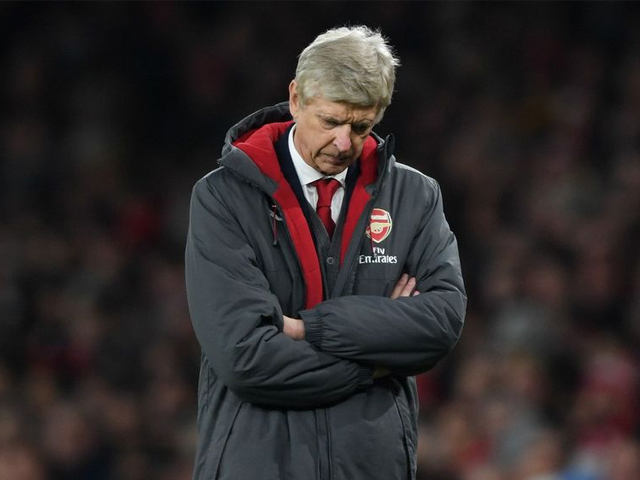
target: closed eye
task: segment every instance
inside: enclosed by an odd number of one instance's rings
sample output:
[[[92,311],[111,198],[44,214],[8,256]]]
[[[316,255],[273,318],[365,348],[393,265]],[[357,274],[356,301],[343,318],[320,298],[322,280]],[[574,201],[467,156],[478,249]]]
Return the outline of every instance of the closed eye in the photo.
[[[334,128],[341,124],[339,123],[341,122],[336,121],[338,120],[322,118],[322,121],[325,126],[329,128]]]
[[[367,133],[371,127],[369,124],[353,124],[352,126],[352,130],[358,135],[363,135]]]

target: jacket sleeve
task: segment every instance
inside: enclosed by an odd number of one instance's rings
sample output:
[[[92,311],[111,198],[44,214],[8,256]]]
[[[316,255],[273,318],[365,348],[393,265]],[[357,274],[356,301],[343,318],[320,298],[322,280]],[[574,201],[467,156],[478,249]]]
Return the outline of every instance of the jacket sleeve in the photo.
[[[320,350],[346,359],[386,368],[397,374],[410,375],[420,373],[430,369],[454,347],[461,333],[466,307],[466,295],[462,277],[456,239],[444,217],[441,193],[436,182],[432,181],[433,199],[422,213],[421,220],[405,266],[408,273],[417,279],[417,289],[421,295],[393,300],[382,296],[347,296],[328,300],[311,309],[298,312],[305,323],[307,340]]]
[[[186,249],[186,280],[189,309],[196,336],[215,373],[228,388],[244,401],[285,408],[308,408],[337,401],[355,392],[359,387],[371,382],[372,369],[315,349],[307,341],[294,341],[280,331],[274,324],[282,324],[282,312],[277,299],[270,291],[267,280],[257,265],[255,254],[248,244],[240,227],[218,193],[205,176],[194,188],[191,203],[190,221]]]

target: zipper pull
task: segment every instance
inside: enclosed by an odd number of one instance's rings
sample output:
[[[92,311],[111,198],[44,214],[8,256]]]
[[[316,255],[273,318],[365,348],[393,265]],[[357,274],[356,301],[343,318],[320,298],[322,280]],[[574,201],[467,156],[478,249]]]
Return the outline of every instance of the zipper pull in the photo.
[[[274,246],[278,246],[277,231],[277,221],[282,221],[282,218],[277,215],[277,206],[275,203],[271,205],[271,210],[270,215],[272,218],[272,232],[273,240],[272,245]]]

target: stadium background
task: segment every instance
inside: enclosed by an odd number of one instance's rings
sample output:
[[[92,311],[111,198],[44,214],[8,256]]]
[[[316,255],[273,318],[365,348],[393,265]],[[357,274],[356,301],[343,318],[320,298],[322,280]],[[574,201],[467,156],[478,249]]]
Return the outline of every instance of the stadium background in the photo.
[[[396,134],[398,158],[437,178],[443,186],[446,212],[459,241],[470,301],[466,330],[454,354],[421,380],[420,478],[434,480],[635,480],[640,478],[639,414],[640,254],[640,20],[638,4],[622,2],[516,3],[323,2],[199,3],[1,3],[0,19],[0,480],[189,480],[195,438],[196,382],[200,353],[190,326],[183,284],[183,250],[191,185],[214,166],[226,129],[249,112],[284,99],[298,54],[321,30],[347,23],[382,27],[402,60],[394,101],[377,132]]]

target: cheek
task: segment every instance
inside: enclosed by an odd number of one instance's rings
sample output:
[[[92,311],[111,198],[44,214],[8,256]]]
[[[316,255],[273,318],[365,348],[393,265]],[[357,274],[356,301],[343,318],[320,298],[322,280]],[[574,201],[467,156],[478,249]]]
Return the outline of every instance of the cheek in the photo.
[[[356,137],[358,138],[353,139],[352,142],[353,148],[356,155],[359,156],[363,149],[363,148],[366,138]]]
[[[328,135],[324,132],[317,132],[313,139],[313,147],[314,151],[320,152],[328,147],[331,147],[333,141],[332,137]]]
[[[313,132],[305,132],[305,135],[301,139],[300,144],[303,149],[307,152],[314,152],[316,149],[317,141]]]

